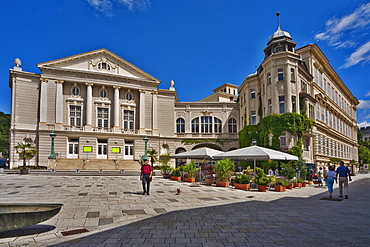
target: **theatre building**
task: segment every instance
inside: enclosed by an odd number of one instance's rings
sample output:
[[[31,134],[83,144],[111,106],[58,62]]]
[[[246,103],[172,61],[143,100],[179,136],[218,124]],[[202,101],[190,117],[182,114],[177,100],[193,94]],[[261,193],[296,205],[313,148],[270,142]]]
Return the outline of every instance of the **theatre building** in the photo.
[[[237,107],[237,86],[227,83],[215,89],[212,95],[199,102],[178,102],[173,80],[169,84],[169,89],[159,89],[160,80],[154,77],[113,53],[105,49],[97,50],[37,64],[41,73],[23,72],[19,58],[15,62],[16,66],[10,70],[10,85],[12,96],[10,140],[10,167],[22,165],[22,160],[13,147],[21,142],[31,143],[37,150],[37,154],[26,163],[30,165],[41,165],[59,169],[139,169],[141,157],[144,153],[145,143],[144,139],[148,138],[147,149],[154,149],[160,154],[172,154],[200,147],[209,147],[225,151],[238,148],[237,135],[239,117]],[[52,137],[54,143],[52,151]]]

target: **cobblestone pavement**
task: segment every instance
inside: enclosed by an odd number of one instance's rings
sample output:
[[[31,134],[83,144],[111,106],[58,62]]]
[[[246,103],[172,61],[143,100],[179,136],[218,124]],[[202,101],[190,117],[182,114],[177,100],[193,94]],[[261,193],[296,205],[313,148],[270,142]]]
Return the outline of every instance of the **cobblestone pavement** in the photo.
[[[61,212],[51,219],[34,226],[0,233],[0,246],[88,246],[219,246],[370,246],[370,174],[354,176],[350,186],[349,199],[337,200],[322,200],[328,197],[325,187],[312,186],[280,192],[271,191],[263,192],[238,190],[231,188],[224,188],[173,181],[157,177],[153,179],[150,195],[142,195],[141,184],[138,176],[68,176],[43,174],[37,175],[0,174],[0,201],[6,203],[64,203]],[[88,232],[63,237],[61,232],[86,228]],[[337,185],[335,185],[334,199],[339,199]],[[181,195],[176,195],[177,187],[181,189]]]

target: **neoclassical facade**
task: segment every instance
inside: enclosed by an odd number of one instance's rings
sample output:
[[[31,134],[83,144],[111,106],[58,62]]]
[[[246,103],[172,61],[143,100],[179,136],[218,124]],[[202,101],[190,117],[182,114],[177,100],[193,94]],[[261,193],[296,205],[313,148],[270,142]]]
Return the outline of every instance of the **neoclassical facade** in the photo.
[[[248,124],[257,125],[261,117],[265,117],[271,114],[282,114],[288,112],[303,113],[316,122],[312,132],[306,132],[303,137],[303,158],[309,163],[323,166],[329,163],[331,158],[339,158],[347,163],[351,160],[358,161],[357,142],[357,132],[356,107],[359,103],[330,65],[327,58],[316,44],[308,45],[296,50],[296,44],[288,32],[281,30],[280,25],[278,29],[268,40],[267,46],[264,50],[264,59],[255,73],[248,76],[239,88],[240,122],[242,128]],[[288,133],[280,137],[280,150],[290,149],[297,144],[297,137]]]
[[[238,147],[237,136],[239,115],[237,109],[237,85],[226,84],[218,88],[213,95],[200,102],[178,102],[173,80],[168,90],[158,88],[159,80],[106,49],[101,49],[89,52],[38,64],[41,73],[23,72],[19,58],[14,68],[10,70],[10,86],[12,93],[10,167],[21,165],[22,160],[13,147],[20,142],[30,142],[36,147],[37,154],[27,162],[31,165],[42,165],[58,169],[137,169],[145,147],[144,137],[149,137],[147,147],[155,149],[161,154],[173,154],[202,146],[227,151]],[[55,134],[54,145],[55,159],[51,159],[51,133]],[[221,138],[223,142],[216,141]]]

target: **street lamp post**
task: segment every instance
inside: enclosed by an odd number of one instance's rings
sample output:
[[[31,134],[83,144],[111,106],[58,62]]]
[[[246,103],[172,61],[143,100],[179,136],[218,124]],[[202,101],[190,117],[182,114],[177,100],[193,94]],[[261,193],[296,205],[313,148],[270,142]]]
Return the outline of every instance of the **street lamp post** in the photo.
[[[56,155],[54,149],[54,138],[57,136],[54,132],[53,130],[49,135],[51,138],[51,153],[48,158],[53,159],[57,158],[56,157]]]
[[[143,161],[144,159],[148,159],[148,152],[147,145],[149,138],[146,136],[143,138],[145,146],[144,147],[144,156],[142,157]]]

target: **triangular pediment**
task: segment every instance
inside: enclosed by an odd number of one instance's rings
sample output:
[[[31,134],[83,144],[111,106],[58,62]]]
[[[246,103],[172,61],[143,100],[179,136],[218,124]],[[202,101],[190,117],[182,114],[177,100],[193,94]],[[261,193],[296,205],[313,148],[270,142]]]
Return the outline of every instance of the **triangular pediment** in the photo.
[[[62,70],[72,72],[80,72],[96,74],[113,76],[117,76],[134,79],[134,80],[151,81],[159,84],[159,80],[120,57],[106,49],[100,49],[98,50],[92,51],[71,56],[59,59],[37,64],[37,65],[41,71],[48,70]]]

